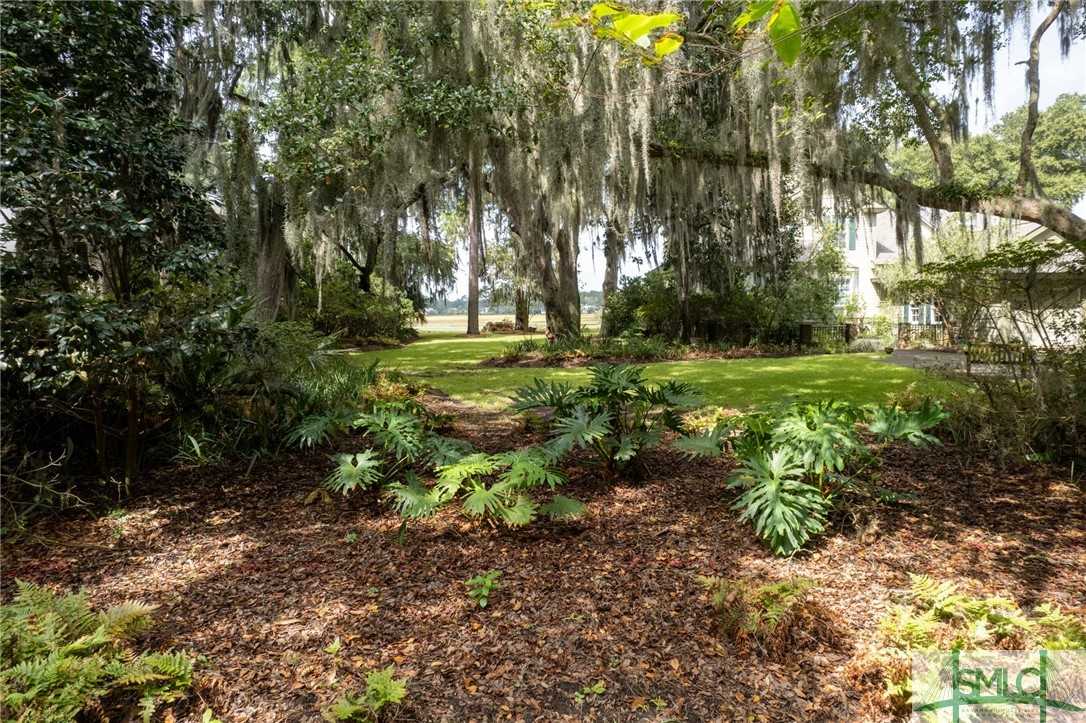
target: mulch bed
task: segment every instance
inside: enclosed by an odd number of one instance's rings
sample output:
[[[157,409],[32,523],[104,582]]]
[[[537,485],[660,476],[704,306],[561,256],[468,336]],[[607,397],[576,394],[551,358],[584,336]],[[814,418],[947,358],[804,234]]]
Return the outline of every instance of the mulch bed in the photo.
[[[105,605],[132,598],[159,604],[150,645],[183,648],[208,657],[192,700],[173,709],[178,720],[196,720],[206,701],[223,721],[319,721],[319,710],[345,691],[361,691],[367,670],[392,664],[409,679],[407,699],[391,720],[455,721],[512,719],[589,721],[886,720],[887,712],[870,708],[847,674],[849,661],[877,641],[877,621],[915,572],[958,581],[967,591],[1009,594],[1025,607],[1047,599],[1069,608],[1086,602],[1086,515],[1082,491],[1059,470],[1038,466],[1009,473],[965,460],[952,449],[923,452],[904,447],[887,450],[880,483],[919,496],[915,505],[884,509],[861,531],[841,531],[820,540],[811,552],[785,561],[773,558],[727,505],[728,462],[705,464],[661,450],[650,461],[651,479],[602,482],[591,466],[573,464],[566,493],[588,502],[587,516],[572,524],[541,523],[514,531],[472,523],[452,510],[410,526],[404,545],[397,544],[398,518],[365,495],[307,507],[302,501],[330,467],[325,454],[300,454],[252,466],[162,471],[144,486],[156,492],[127,502],[125,516],[42,521],[22,541],[4,545],[4,594],[18,577],[63,588],[85,587],[94,603]],[[835,617],[836,643],[792,651],[781,660],[764,660],[722,639],[696,575],[785,577],[799,575],[816,579],[815,600]],[[485,413],[445,399],[431,402],[456,416],[453,433],[493,452],[534,441],[509,415]],[[462,580],[489,569],[501,569],[503,584],[486,609],[472,608]],[[575,692],[599,680],[606,690],[577,703]],[[322,650],[338,636],[344,644],[336,659]]]

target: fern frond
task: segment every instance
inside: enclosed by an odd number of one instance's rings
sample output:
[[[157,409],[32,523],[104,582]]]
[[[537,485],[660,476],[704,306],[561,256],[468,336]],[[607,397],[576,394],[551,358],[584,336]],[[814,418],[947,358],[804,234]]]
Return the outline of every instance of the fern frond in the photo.
[[[134,637],[148,628],[151,623],[151,615],[158,606],[135,601],[126,601],[121,604],[110,608],[99,615],[99,624],[106,628],[107,633],[110,637],[121,639]]]

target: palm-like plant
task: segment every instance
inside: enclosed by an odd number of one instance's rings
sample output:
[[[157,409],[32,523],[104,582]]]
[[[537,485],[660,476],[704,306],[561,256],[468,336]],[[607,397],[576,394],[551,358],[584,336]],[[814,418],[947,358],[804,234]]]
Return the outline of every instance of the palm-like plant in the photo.
[[[743,511],[740,518],[750,521],[758,535],[764,539],[776,555],[791,555],[801,548],[811,536],[820,533],[824,528],[827,503],[819,488],[804,481],[805,466],[795,451],[788,448],[779,448],[770,455],[759,453],[743,460],[743,464],[729,483],[729,487],[741,487],[744,491],[732,506]]]
[[[926,400],[921,407],[912,411],[906,411],[896,406],[878,406],[871,409],[871,420],[868,424],[869,429],[879,441],[885,442],[897,440],[904,440],[915,446],[921,447],[940,444],[939,439],[927,432],[949,416],[939,403]]]
[[[527,448],[512,452],[490,455],[482,453],[471,454],[437,469],[438,477],[435,485],[428,489],[416,479],[403,483],[395,483],[388,488],[395,507],[405,519],[424,517],[432,514],[445,504],[457,498],[461,500],[462,510],[467,516],[498,521],[513,527],[529,524],[541,513],[556,519],[575,516],[583,510],[583,505],[574,499],[555,495],[548,504],[541,506],[529,496],[528,491],[544,486],[552,490],[565,482],[565,477],[551,467],[553,454],[541,448]]]
[[[349,494],[358,488],[367,489],[372,488],[380,482],[383,476],[382,467],[382,461],[379,455],[372,450],[367,450],[354,454],[338,454],[335,459],[337,466],[324,481],[324,486],[330,490],[345,495]]]
[[[516,396],[515,408],[519,411],[550,407],[554,412],[552,445],[556,452],[563,454],[575,447],[592,449],[612,472],[625,467],[636,460],[641,451],[659,444],[665,430],[684,432],[680,412],[697,405],[698,399],[692,387],[680,382],[670,381],[652,386],[645,381],[643,366],[602,364],[590,367],[590,381],[579,389],[538,380],[531,386],[521,389]]]

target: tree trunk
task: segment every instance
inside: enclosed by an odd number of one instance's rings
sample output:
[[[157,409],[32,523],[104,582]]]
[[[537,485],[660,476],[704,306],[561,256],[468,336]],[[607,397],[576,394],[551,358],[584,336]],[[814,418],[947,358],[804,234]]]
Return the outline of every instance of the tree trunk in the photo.
[[[559,337],[576,337],[580,335],[580,302],[577,273],[577,258],[579,246],[575,228],[573,232],[564,227],[556,234],[555,243],[557,247],[559,264],[558,269],[558,293],[557,302],[559,306],[557,324],[553,331]]]
[[[99,472],[105,480],[108,476],[109,470],[105,424],[104,406],[95,376],[90,376],[88,382],[92,398],[96,454]]]
[[[482,226],[482,197],[481,164],[478,146],[473,142],[468,154],[467,179],[468,240],[468,308],[467,335],[476,335],[480,334],[479,323],[479,267]]]
[[[127,394],[127,424],[125,470],[125,481],[126,487],[134,482],[139,470],[140,402],[139,389],[134,380],[129,380]]]
[[[527,292],[522,288],[515,288],[515,315],[514,328],[516,331],[527,332],[529,325],[529,302]]]
[[[281,186],[273,180],[270,185],[258,180],[257,198],[258,207],[255,287],[254,291],[255,303],[253,314],[258,321],[275,321],[284,295],[287,289],[289,256],[285,238],[285,206]]]
[[[1066,0],[1058,0],[1033,34],[1031,41],[1026,76],[1029,93],[1027,108],[1027,116],[1021,136],[1019,159],[1019,172],[1016,184],[1016,192],[1020,195],[1025,195],[1028,186],[1032,186],[1035,194],[1040,194],[1041,190],[1035,167],[1032,161],[1032,139],[1038,120],[1038,106],[1040,90],[1040,76],[1039,72],[1040,44],[1042,37],[1066,5]]]
[[[608,323],[607,310],[611,296],[617,290],[619,270],[623,256],[623,238],[613,223],[609,223],[605,233],[604,253],[605,257],[605,273],[602,286],[602,313],[600,332],[601,337],[611,337],[615,332]]]
[[[689,295],[690,277],[687,262],[687,254],[685,234],[680,234],[678,241],[678,252],[677,276],[676,281],[680,320],[680,341],[685,344],[690,344],[692,335],[692,319],[689,302]]]

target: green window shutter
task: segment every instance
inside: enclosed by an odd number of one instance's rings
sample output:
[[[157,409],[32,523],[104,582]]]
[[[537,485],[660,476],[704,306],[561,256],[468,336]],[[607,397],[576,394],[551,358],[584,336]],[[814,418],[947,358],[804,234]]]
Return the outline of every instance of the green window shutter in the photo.
[[[857,224],[855,219],[849,219],[847,223],[848,229],[848,249],[852,251],[856,250],[857,234]]]

